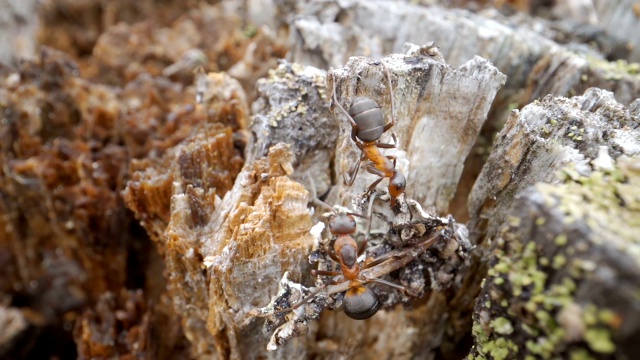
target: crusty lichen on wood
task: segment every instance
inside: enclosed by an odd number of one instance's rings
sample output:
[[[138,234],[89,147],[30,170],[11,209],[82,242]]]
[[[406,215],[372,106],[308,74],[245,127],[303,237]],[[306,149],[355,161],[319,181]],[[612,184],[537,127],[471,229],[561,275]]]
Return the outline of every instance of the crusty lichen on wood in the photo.
[[[539,184],[523,193],[511,211],[509,224],[496,240],[498,248],[476,306],[473,331],[476,342],[473,358],[485,358],[502,359],[536,357],[547,359],[556,358],[632,358],[637,354],[632,344],[640,334],[640,311],[637,306],[640,292],[640,243],[637,235],[640,231],[640,158],[620,157],[614,164],[614,168],[598,169],[588,176],[581,176],[568,171],[562,184]]]

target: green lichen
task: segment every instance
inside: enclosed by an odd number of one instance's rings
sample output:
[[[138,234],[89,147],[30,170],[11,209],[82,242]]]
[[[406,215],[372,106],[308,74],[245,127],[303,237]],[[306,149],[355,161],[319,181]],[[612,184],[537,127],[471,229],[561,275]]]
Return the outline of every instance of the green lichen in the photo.
[[[512,334],[514,330],[512,325],[511,323],[507,318],[503,317],[499,317],[492,321],[490,325],[493,328],[496,333],[501,334],[507,335]]]
[[[565,266],[567,262],[567,260],[565,256],[561,254],[559,254],[553,257],[552,267],[555,269],[559,269]]]
[[[596,359],[592,356],[591,356],[587,349],[575,349],[570,352],[569,360],[593,360]]]
[[[563,246],[567,245],[567,240],[568,242],[567,235],[563,234],[557,235],[554,241],[558,246]]]
[[[483,346],[484,354],[490,355],[494,360],[504,360],[513,358],[518,349],[516,344],[511,341],[504,338],[497,338],[499,339],[489,341]]]
[[[595,71],[601,71],[606,80],[611,80],[618,81],[628,77],[637,76],[640,72],[640,64],[636,63],[630,63],[624,60],[619,60],[611,62],[598,58],[592,57],[588,57],[590,67]]]
[[[519,226],[544,227],[550,219],[538,216],[532,219],[509,217],[508,226],[496,240],[495,262],[483,287],[491,296],[492,302],[501,304],[487,309],[483,316],[485,327],[489,333],[476,331],[482,327],[474,325],[475,356],[498,359],[535,357],[544,359],[559,358],[586,360],[595,358],[597,354],[607,355],[617,351],[613,335],[623,321],[615,311],[575,299],[581,282],[591,276],[598,267],[597,260],[589,257],[593,247],[606,246],[611,250],[617,249],[621,255],[640,263],[640,189],[640,159],[618,158],[615,170],[594,171],[590,177],[584,177],[574,169],[565,169],[562,173],[563,184],[541,184],[535,185],[548,207],[560,210],[563,225],[575,221],[589,228],[591,236],[587,239],[576,239],[563,232],[547,238],[548,243],[540,244],[518,235]],[[584,130],[580,128],[574,128],[574,138],[579,139]],[[640,298],[640,289],[628,289],[630,293]],[[545,254],[550,245],[553,252]],[[535,228],[526,234],[536,233]],[[517,343],[522,347],[508,346]]]
[[[587,343],[592,350],[596,352],[605,354],[609,354],[614,352],[616,347],[611,338],[611,333],[609,329],[599,328],[591,328],[586,330],[584,338]]]

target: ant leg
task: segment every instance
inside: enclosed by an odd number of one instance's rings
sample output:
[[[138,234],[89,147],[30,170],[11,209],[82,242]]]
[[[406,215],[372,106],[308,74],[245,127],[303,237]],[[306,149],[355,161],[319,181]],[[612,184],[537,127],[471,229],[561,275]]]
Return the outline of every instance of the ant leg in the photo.
[[[366,156],[362,155],[359,159],[358,161],[351,172],[351,175],[349,175],[349,179],[348,181],[345,174],[343,174],[343,181],[344,179],[346,185],[348,186],[352,186],[355,180],[355,178],[359,170],[360,166],[362,160],[366,159]]]
[[[388,80],[390,98],[391,108],[391,122],[385,126],[383,132],[385,132],[392,128],[395,124],[396,123],[395,116],[395,107],[394,102],[393,89],[390,72],[384,63],[382,63],[383,68]],[[395,134],[393,136],[395,142],[395,139],[396,141]]]
[[[370,234],[372,220],[372,216],[373,204],[377,195],[377,194],[374,193],[372,197],[370,199],[368,211],[368,221],[367,232],[366,232],[364,240],[359,244],[358,249],[358,256],[362,255],[366,249],[368,241],[368,238]]]
[[[376,146],[380,148],[396,148],[397,146],[397,137],[394,131],[393,133],[392,131],[391,136],[392,134],[393,144],[387,143],[379,143],[381,142],[376,143]],[[386,131],[385,129],[383,132],[383,134],[385,130]]]
[[[386,143],[378,143],[375,145],[379,148],[396,148],[397,146],[397,144],[396,143],[392,144]]]
[[[354,132],[357,133],[357,125],[350,115],[340,103],[337,99],[336,94],[336,82],[335,75],[332,76],[333,80],[333,95],[332,97],[334,102],[347,118],[349,121],[352,127],[352,136],[353,137],[355,142],[355,137]]]
[[[333,250],[329,246],[325,244],[324,247],[325,252],[327,253],[332,260],[339,264],[340,264],[340,260]]]
[[[341,274],[341,272],[335,271],[314,270],[313,270],[311,272],[313,277],[314,276],[336,276]]]
[[[311,202],[315,204],[316,205],[321,206],[326,208],[330,211],[333,211],[333,208],[325,202],[321,200],[317,197],[317,191],[315,185],[315,183],[313,179],[308,172],[306,172],[306,176],[310,184],[310,194],[312,198]]]
[[[362,268],[363,269],[367,269],[373,267],[374,267],[389,260],[396,260],[403,257],[405,255],[394,254],[390,254],[388,253],[377,258],[370,262],[365,264]]]
[[[368,188],[366,192],[368,193],[372,192],[375,188],[384,178],[385,177],[380,177],[380,178],[372,183]]]
[[[387,155],[389,156],[385,156],[390,160],[392,160],[394,168],[396,168],[396,165],[397,157],[393,155]]]
[[[374,278],[376,279],[368,279],[369,282],[374,282],[382,284],[401,291],[402,292],[407,295],[415,298],[418,296],[405,287],[385,280]]]
[[[304,298],[299,302],[288,308],[281,309],[273,312],[274,315],[291,312],[292,311],[298,308],[306,303],[313,298],[330,285],[334,285],[334,281],[333,280],[321,286]]]
[[[367,164],[364,168],[366,171],[372,174],[376,175],[380,177],[379,179],[375,181],[368,187],[367,192],[371,192],[385,177],[385,173],[376,168],[374,164]]]

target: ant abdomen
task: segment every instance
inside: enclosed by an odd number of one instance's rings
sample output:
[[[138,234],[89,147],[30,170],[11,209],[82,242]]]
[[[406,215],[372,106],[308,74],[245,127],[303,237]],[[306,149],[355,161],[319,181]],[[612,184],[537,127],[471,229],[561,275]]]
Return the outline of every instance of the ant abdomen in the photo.
[[[346,293],[343,300],[343,310],[346,315],[353,319],[362,320],[369,318],[375,314],[379,309],[381,305],[376,294],[373,291],[366,287],[361,285],[349,289]]]
[[[382,135],[384,131],[384,114],[376,102],[370,98],[364,97],[356,97],[353,101],[349,109],[349,115],[351,116],[358,126],[358,131],[356,136],[363,142],[370,142],[377,141]]]

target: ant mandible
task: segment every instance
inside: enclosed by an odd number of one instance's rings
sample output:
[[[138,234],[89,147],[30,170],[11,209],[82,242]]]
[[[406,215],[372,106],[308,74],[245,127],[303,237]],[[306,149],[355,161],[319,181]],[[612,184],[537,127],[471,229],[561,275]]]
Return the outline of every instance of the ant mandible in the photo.
[[[336,83],[334,77],[333,86],[333,101],[345,115],[348,119],[352,127],[351,138],[362,153],[358,161],[351,172],[350,179],[344,179],[348,186],[352,185],[359,170],[360,165],[363,160],[368,159],[371,163],[362,166],[368,172],[380,177],[368,187],[367,192],[371,192],[384,178],[389,178],[388,190],[391,197],[391,206],[396,206],[396,198],[403,194],[406,186],[406,179],[402,172],[396,168],[396,156],[384,156],[380,151],[380,148],[395,148],[397,143],[396,135],[392,131],[393,144],[379,142],[380,137],[394,126],[396,122],[394,116],[395,110],[394,106],[393,91],[390,74],[386,66],[382,64],[388,80],[391,102],[391,122],[385,125],[383,112],[375,101],[366,97],[356,97],[351,104],[348,113],[336,98]]]

